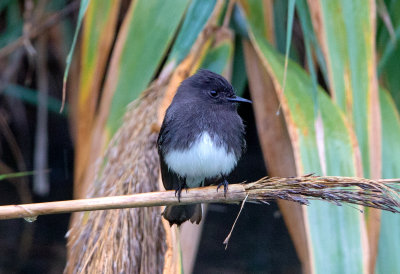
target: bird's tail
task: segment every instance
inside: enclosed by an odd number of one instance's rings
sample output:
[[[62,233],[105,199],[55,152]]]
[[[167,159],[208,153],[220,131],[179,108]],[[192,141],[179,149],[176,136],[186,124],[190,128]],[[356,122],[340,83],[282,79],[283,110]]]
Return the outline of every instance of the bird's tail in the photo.
[[[164,218],[168,221],[171,227],[173,224],[177,224],[179,226],[184,222],[188,220],[189,220],[193,223],[199,224],[202,218],[202,205],[200,204],[195,204],[191,205],[168,206],[167,206],[162,214]]]

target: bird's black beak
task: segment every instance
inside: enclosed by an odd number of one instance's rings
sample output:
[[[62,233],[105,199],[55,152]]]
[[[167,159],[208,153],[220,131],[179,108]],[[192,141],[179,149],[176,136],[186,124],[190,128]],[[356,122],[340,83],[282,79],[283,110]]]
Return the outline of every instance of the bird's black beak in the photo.
[[[228,100],[229,101],[233,102],[237,102],[241,103],[239,102],[247,103],[251,103],[253,102],[247,99],[242,98],[242,97],[241,97],[236,96],[227,98]]]

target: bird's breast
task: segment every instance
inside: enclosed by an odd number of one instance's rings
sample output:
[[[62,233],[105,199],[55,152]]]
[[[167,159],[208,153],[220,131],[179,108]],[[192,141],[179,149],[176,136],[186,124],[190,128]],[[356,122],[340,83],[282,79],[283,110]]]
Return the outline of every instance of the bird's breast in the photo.
[[[202,132],[187,149],[171,150],[165,155],[165,160],[169,168],[180,176],[186,178],[186,184],[190,187],[194,187],[198,186],[207,178],[214,178],[221,175],[228,175],[236,165],[237,159],[233,152],[228,152],[225,146],[218,140],[218,136],[211,137],[208,132]]]

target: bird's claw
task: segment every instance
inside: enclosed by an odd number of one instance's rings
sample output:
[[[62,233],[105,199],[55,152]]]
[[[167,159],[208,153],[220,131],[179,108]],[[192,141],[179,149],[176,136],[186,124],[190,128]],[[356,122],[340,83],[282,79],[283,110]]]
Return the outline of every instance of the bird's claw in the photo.
[[[184,188],[186,188],[186,193],[187,191],[186,183],[185,183],[181,185],[180,185],[178,189],[175,190],[175,198],[177,195],[178,199],[178,203],[179,201],[180,203],[181,193]]]
[[[224,186],[224,195],[226,199],[226,193],[228,189],[228,185],[229,185],[228,181],[224,178],[222,182],[217,186],[217,193],[219,189],[221,186]]]

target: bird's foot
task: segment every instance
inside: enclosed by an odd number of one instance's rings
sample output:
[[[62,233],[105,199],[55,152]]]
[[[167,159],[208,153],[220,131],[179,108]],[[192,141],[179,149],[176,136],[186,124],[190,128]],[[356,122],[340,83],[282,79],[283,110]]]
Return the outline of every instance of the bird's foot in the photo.
[[[221,186],[224,186],[224,195],[226,198],[226,191],[227,193],[229,183],[228,182],[225,177],[223,177],[223,181],[217,186],[217,193],[219,189]]]
[[[180,184],[179,188],[175,190],[175,198],[177,195],[178,199],[178,202],[180,202],[181,194],[182,191],[185,187],[187,193],[187,187],[185,182],[184,184]]]

